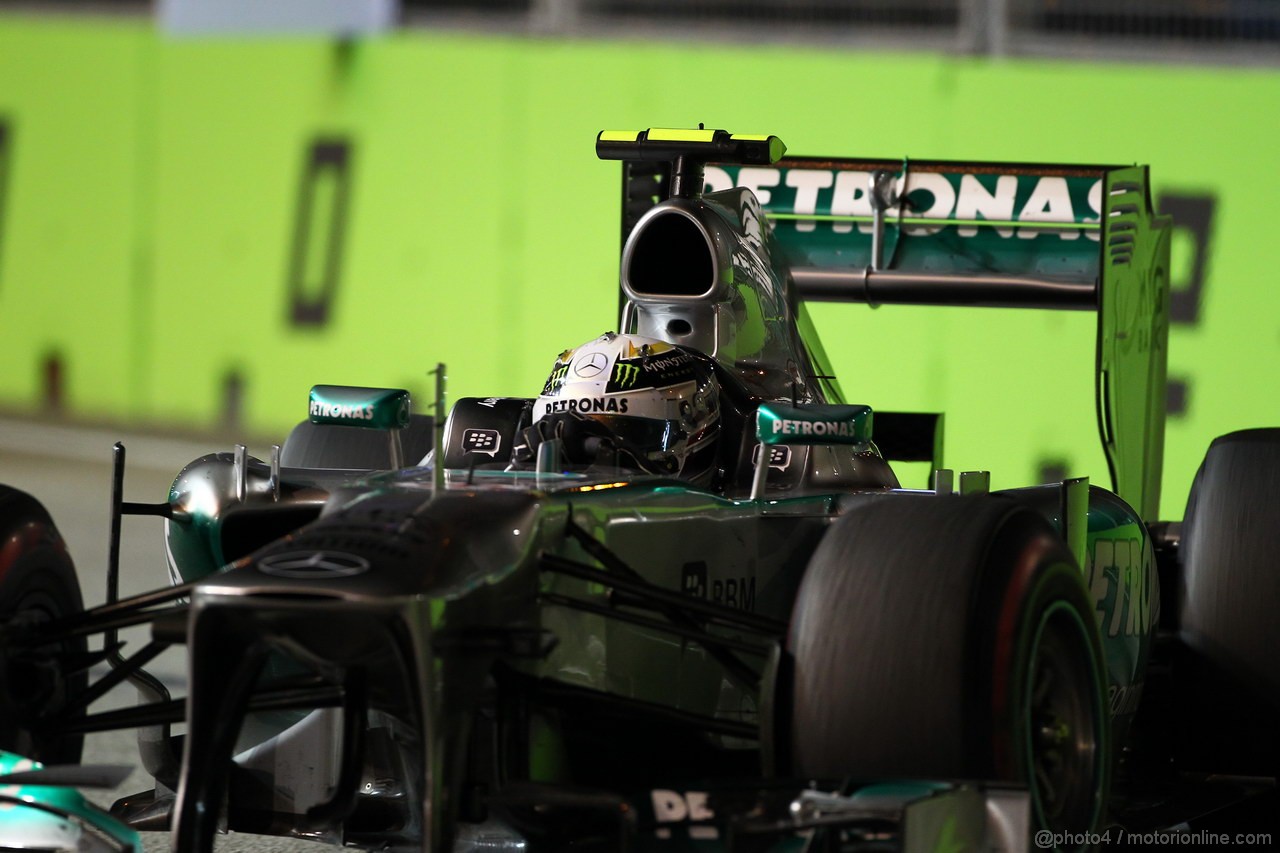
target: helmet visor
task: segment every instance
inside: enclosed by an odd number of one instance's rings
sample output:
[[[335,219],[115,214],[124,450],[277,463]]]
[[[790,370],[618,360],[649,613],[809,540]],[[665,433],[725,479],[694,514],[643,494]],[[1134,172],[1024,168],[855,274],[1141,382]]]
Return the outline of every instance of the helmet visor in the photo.
[[[678,421],[610,415],[589,415],[592,419],[602,423],[629,450],[646,454],[669,453],[678,448],[686,434]]]

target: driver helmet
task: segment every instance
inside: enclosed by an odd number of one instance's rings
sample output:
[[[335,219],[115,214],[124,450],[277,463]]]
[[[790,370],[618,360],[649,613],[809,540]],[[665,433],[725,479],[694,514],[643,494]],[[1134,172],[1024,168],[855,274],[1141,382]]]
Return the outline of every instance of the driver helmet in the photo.
[[[561,352],[533,408],[533,425],[549,419],[591,419],[604,427],[620,463],[652,473],[676,476],[705,485],[715,471],[716,443],[720,430],[719,385],[708,359],[694,352],[654,338],[609,332],[576,348]]]

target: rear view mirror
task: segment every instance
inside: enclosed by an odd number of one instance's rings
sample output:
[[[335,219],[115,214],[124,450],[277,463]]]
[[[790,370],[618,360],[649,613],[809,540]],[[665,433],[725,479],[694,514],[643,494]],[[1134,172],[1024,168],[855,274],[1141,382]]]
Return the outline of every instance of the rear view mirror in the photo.
[[[774,403],[764,403],[757,408],[756,431],[758,440],[765,445],[864,444],[871,440],[873,409],[864,405],[823,405],[790,406]]]
[[[317,385],[311,388],[309,400],[309,418],[311,423],[362,427],[384,430],[398,430],[409,424],[410,406],[410,396],[408,391],[401,389],[370,388],[353,386]]]

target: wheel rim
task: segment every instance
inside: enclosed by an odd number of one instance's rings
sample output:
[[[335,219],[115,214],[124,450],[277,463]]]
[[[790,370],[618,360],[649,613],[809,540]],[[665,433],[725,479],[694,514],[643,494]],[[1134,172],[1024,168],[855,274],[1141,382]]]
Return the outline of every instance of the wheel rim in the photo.
[[[1098,794],[1104,757],[1100,748],[1100,723],[1104,711],[1097,688],[1098,674],[1093,656],[1080,651],[1091,649],[1087,628],[1074,608],[1060,600],[1047,609],[1038,623],[1030,651],[1024,700],[1026,736],[1027,775],[1038,825],[1051,830],[1079,832],[1082,827],[1096,827],[1101,805]]]

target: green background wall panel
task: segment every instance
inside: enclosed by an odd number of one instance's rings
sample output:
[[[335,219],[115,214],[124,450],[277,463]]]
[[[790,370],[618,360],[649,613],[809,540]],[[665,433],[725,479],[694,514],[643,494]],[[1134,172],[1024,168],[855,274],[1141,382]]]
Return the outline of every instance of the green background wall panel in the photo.
[[[166,420],[220,421],[224,378],[230,370],[246,371],[250,413],[256,410],[257,374],[287,369],[293,361],[279,359],[285,304],[284,293],[297,184],[311,127],[332,131],[349,123],[341,99],[321,97],[319,81],[326,81],[332,54],[321,42],[247,42],[186,40],[163,42],[159,65],[155,270],[158,286],[155,295],[150,416]],[[296,359],[309,359],[306,340],[296,343]]]
[[[0,382],[0,399],[8,406],[35,405],[39,358],[51,346],[66,350],[73,411],[200,425],[226,417],[225,376],[236,371],[244,377],[243,424],[254,432],[281,432],[302,416],[306,388],[317,382],[405,386],[425,401],[435,361],[448,362],[452,394],[534,394],[556,352],[615,325],[618,248],[618,167],[593,158],[593,135],[601,128],[707,125],[782,135],[794,153],[1152,164],[1154,192],[1214,195],[1212,242],[1198,323],[1174,327],[1170,375],[1188,381],[1188,411],[1169,422],[1164,514],[1178,518],[1196,464],[1211,436],[1241,426],[1280,422],[1280,404],[1271,393],[1280,342],[1266,225],[1276,187],[1267,143],[1280,129],[1280,75],[1268,71],[858,53],[810,48],[704,46],[477,36],[416,30],[341,46],[322,39],[166,40],[141,23],[93,24],[0,17],[0,115],[11,121],[15,152],[0,266],[0,329],[13,341]],[[813,312],[849,398],[882,408],[946,410],[949,466],[992,469],[996,487],[1033,481],[1045,464],[1106,482],[1093,416],[1093,314],[820,305]],[[310,145],[323,138],[349,144],[352,187],[336,298],[324,327],[299,328],[290,320],[288,279],[300,185]],[[1190,255],[1185,230],[1174,244],[1184,267]]]
[[[141,333],[137,309],[140,236],[137,230],[136,162],[139,140],[139,100],[149,39],[136,26],[65,23],[53,28],[38,21],[6,19],[0,30],[0,120],[8,122],[9,166],[0,248],[0,337],[5,343],[0,380],[0,398],[11,404],[35,406],[43,399],[42,362],[55,353],[63,363],[66,404],[73,409],[117,418],[135,412],[139,378],[132,370],[131,350]]]

